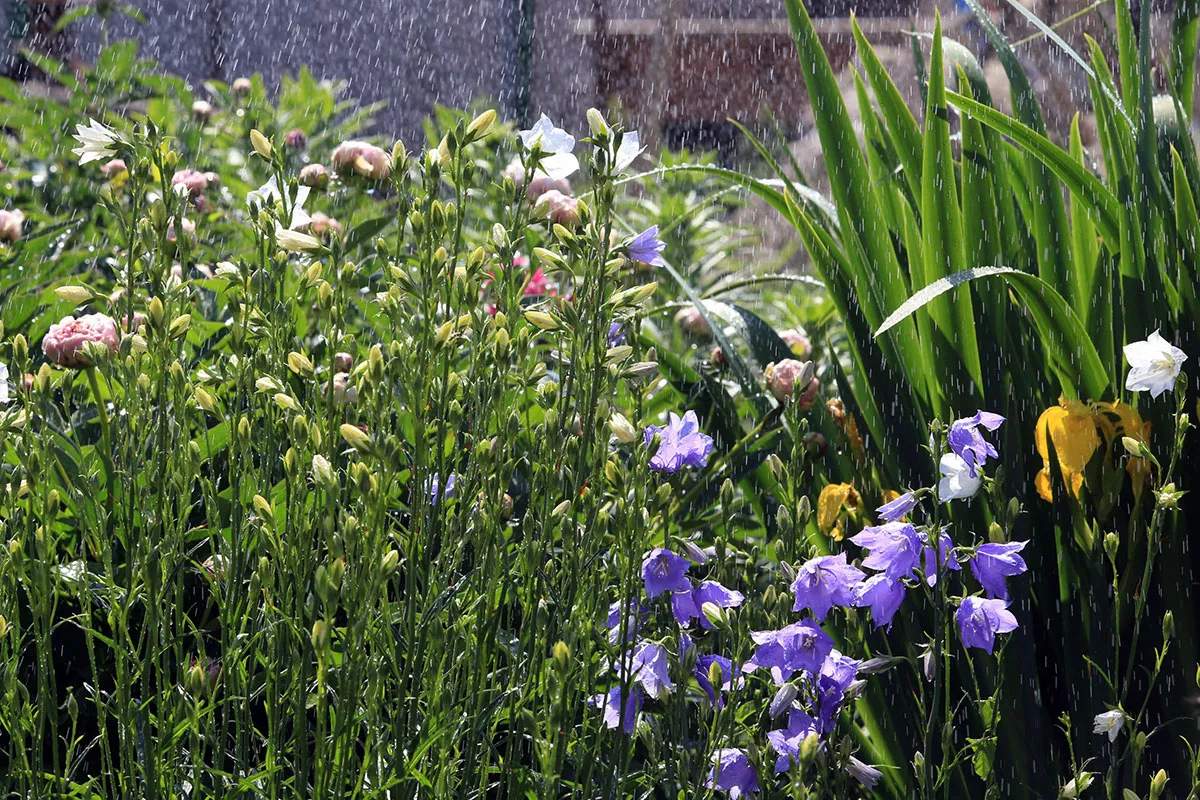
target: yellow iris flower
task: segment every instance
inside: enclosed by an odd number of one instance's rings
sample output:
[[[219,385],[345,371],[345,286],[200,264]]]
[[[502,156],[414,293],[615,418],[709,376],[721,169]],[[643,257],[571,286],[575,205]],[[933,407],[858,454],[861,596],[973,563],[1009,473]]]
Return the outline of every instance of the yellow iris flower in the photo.
[[[852,512],[857,511],[860,501],[860,497],[852,485],[847,483],[827,484],[819,495],[817,507],[817,519],[820,530],[840,542],[844,536],[841,512],[845,509]]]
[[[1140,441],[1147,441],[1149,426],[1132,407],[1119,401],[1093,403],[1069,402],[1061,398],[1059,405],[1046,409],[1038,419],[1035,434],[1036,447],[1043,460],[1043,468],[1035,477],[1035,487],[1043,500],[1052,501],[1049,443],[1053,444],[1060,471],[1071,495],[1077,499],[1084,482],[1084,471],[1096,450],[1103,446],[1110,448],[1124,436],[1130,436]],[[1149,465],[1142,459],[1129,459],[1126,468],[1132,480],[1135,497],[1139,499],[1149,474]]]

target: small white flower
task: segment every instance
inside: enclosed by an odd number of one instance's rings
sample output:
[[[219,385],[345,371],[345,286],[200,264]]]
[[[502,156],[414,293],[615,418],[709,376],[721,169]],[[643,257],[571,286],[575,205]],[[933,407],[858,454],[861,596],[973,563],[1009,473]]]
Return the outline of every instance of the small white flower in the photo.
[[[261,208],[271,208],[275,202],[284,200],[284,196],[279,187],[276,176],[272,176],[264,185],[255,190],[248,193],[246,202],[248,210],[254,202]],[[309,186],[299,186],[297,190],[291,218],[288,229],[295,230],[311,223],[311,218],[303,207],[311,191]]]
[[[1116,709],[1096,715],[1094,719],[1094,734],[1107,734],[1110,741],[1114,743],[1127,719],[1127,715],[1121,709]]]
[[[554,180],[566,178],[575,173],[579,168],[579,161],[573,154],[575,138],[561,128],[556,128],[547,115],[543,114],[531,129],[518,132],[526,149],[532,149],[537,145],[543,153],[551,154],[541,160],[539,170],[545,173]]]
[[[9,384],[8,380],[9,374],[6,364],[0,363],[0,405],[8,403],[10,399]]]
[[[112,158],[116,154],[115,143],[125,141],[120,135],[93,119],[89,119],[89,126],[77,124],[74,139],[79,142],[82,146],[71,151],[79,157],[81,165],[94,161],[106,160]]]
[[[620,174],[626,169],[644,152],[645,148],[640,146],[640,138],[637,131],[625,132],[620,146],[615,155],[614,172]]]
[[[940,459],[939,470],[943,477],[938,486],[938,496],[942,502],[958,499],[964,499],[972,497],[979,489],[982,483],[982,473],[978,473],[972,476],[970,467],[964,459],[955,453],[947,453]]]
[[[1127,377],[1126,388],[1131,391],[1149,391],[1154,399],[1166,391],[1171,390],[1184,362],[1187,358],[1185,353],[1162,338],[1156,329],[1146,340],[1129,344],[1124,347],[1124,354],[1130,365],[1130,371]]]
[[[1075,800],[1093,784],[1095,776],[1094,773],[1085,772],[1081,772],[1077,779],[1073,778],[1061,789],[1061,796],[1069,800]]]
[[[320,242],[313,236],[284,228],[277,224],[276,233],[276,239],[279,246],[285,250],[292,252],[297,252],[315,250],[320,248]]]

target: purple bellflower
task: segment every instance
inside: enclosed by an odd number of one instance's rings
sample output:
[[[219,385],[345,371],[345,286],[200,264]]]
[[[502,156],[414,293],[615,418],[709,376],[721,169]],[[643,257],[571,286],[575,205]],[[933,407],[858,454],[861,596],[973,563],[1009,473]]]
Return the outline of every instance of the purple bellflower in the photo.
[[[713,654],[697,656],[693,670],[693,674],[702,690],[717,709],[724,708],[724,696],[720,693],[734,688],[734,668],[731,660],[723,656]],[[694,645],[690,636],[685,633],[680,635],[680,660],[684,661],[687,653]],[[715,662],[720,672],[720,685],[715,687],[711,681],[711,668]],[[736,682],[738,689],[744,684],[744,679],[738,675]]]
[[[644,559],[641,572],[647,597],[652,599],[665,592],[687,591],[692,588],[686,574],[690,566],[687,560],[663,548],[655,548]]]
[[[922,543],[914,527],[910,523],[890,522],[880,526],[866,527],[858,534],[850,538],[852,542],[870,550],[870,555],[861,563],[867,568],[882,571],[893,581],[912,575],[920,560],[922,552]]]
[[[440,483],[440,476],[435,473],[427,485],[431,504],[436,506],[441,501],[454,496],[456,481],[456,474],[452,473],[446,481],[444,489]]]
[[[1028,542],[1013,542],[1004,544],[990,543],[984,544],[977,548],[975,555],[970,561],[971,570],[989,598],[1009,599],[1005,579],[1026,572],[1028,568],[1024,560],[1018,553]]]
[[[746,794],[755,793],[759,791],[755,770],[744,751],[737,749],[719,749],[713,753],[713,765],[706,782],[706,787],[714,790],[728,792],[731,799],[736,800]]]
[[[816,674],[833,649],[833,641],[812,619],[805,619],[776,631],[751,632],[751,638],[757,646],[755,653],[744,665],[744,672],[759,668],[769,668],[776,684],[783,684],[792,674],[801,669]]]
[[[767,737],[769,743],[778,756],[774,768],[776,773],[787,772],[793,762],[800,763],[800,748],[804,741],[810,734],[818,732],[816,721],[804,710],[793,707],[789,713],[788,724],[786,728],[768,732]]]
[[[657,225],[653,225],[637,235],[626,245],[629,258],[633,261],[640,262],[654,266],[664,266],[665,262],[661,254],[666,247],[665,243],[658,238],[659,229]]]
[[[609,641],[615,645],[621,636],[622,612],[626,616],[625,627],[626,643],[633,641],[642,623],[649,614],[649,609],[643,604],[630,601],[615,601],[610,605],[604,626],[609,630]]]
[[[846,656],[835,649],[826,657],[816,681],[817,695],[818,725],[822,733],[828,734],[835,727],[837,714],[850,686],[857,678],[860,661]]]
[[[846,771],[868,790],[872,790],[877,782],[882,776],[882,771],[864,763],[852,755],[847,762]]]
[[[610,326],[607,335],[607,343],[610,348],[623,344],[626,340],[626,336],[622,324],[618,322],[613,322]]]
[[[964,598],[956,614],[956,621],[959,625],[963,646],[980,648],[992,654],[996,635],[1013,631],[1019,626],[1014,614],[1007,610],[1008,603],[999,599],[985,599],[973,596]]]
[[[918,499],[913,492],[908,492],[889,502],[877,508],[876,512],[884,522],[896,522],[907,516],[918,505]]]
[[[623,705],[621,698],[621,687],[617,686],[605,693],[593,696],[588,700],[588,704],[593,707],[598,707],[602,709],[604,722],[607,728],[612,729],[621,728],[625,734],[632,735],[636,727],[637,717],[641,709],[643,701],[641,690],[636,686],[632,687]]]
[[[953,544],[949,535],[943,530],[939,538],[939,552],[935,553],[934,548],[929,545],[928,534],[922,531],[919,535],[924,545],[923,552],[924,569],[927,583],[931,586],[936,585],[938,577],[938,559],[941,558],[941,565],[943,569],[957,571],[961,569],[961,565],[958,561],[953,551]]]
[[[893,580],[883,573],[872,576],[854,587],[852,598],[852,604],[857,607],[870,607],[872,619],[876,628],[886,626],[890,630],[894,615],[904,600],[906,592],[904,584]]]
[[[636,649],[629,665],[632,677],[651,698],[661,699],[674,690],[675,686],[669,676],[668,654],[665,648],[658,644],[643,642]]]
[[[996,431],[1006,418],[990,412],[978,411],[974,416],[960,419],[953,422],[948,433],[948,442],[951,450],[965,461],[973,478],[978,474],[978,468],[982,466],[989,457],[998,457],[998,453],[994,446],[985,440],[979,430],[980,426],[989,431]]]
[[[794,611],[801,611],[807,607],[818,621],[823,621],[833,605],[851,605],[852,587],[866,577],[865,573],[847,563],[845,552],[837,555],[813,558],[801,565],[791,588],[795,596]]]
[[[687,627],[692,619],[699,618],[702,628],[711,630],[714,626],[702,612],[702,605],[707,602],[722,608],[734,608],[740,606],[744,600],[743,594],[725,587],[717,581],[705,581],[689,591],[671,594],[672,611],[679,625]]]
[[[671,412],[667,426],[646,426],[644,433],[646,446],[651,445],[656,435],[660,437],[659,448],[650,461],[650,467],[654,470],[671,474],[677,472],[684,466],[701,468],[707,465],[707,459],[713,448],[713,439],[699,431],[698,419],[694,411],[688,410],[682,418]]]

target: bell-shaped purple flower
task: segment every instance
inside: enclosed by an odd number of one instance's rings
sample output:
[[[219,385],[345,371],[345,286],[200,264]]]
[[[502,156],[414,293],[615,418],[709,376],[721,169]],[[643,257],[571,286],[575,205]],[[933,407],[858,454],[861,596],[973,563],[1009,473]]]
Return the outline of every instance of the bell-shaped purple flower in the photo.
[[[998,457],[998,453],[994,446],[985,440],[979,430],[980,426],[989,431],[996,431],[1006,418],[990,412],[978,411],[974,416],[956,420],[951,425],[948,434],[948,443],[952,451],[961,457],[967,464],[972,478],[978,474],[978,468],[982,466],[989,457]]]
[[[873,622],[876,627],[887,626],[889,630],[895,614],[905,598],[906,591],[902,582],[889,579],[886,574],[877,574],[856,585],[852,597],[852,606],[870,608]]]
[[[757,646],[755,653],[744,665],[744,672],[759,668],[770,668],[775,684],[781,684],[799,669],[816,674],[833,648],[833,640],[812,619],[805,619],[776,631],[751,632],[751,638]]]
[[[971,571],[984,589],[988,597],[1008,600],[1008,594],[1005,579],[1026,572],[1028,567],[1019,553],[1028,542],[1012,542],[1010,543],[989,543],[979,546],[970,562]]]
[[[884,571],[891,580],[899,580],[912,574],[919,563],[922,551],[922,543],[915,528],[910,523],[890,522],[880,526],[866,527],[858,534],[850,538],[852,542],[870,550],[870,554],[862,563],[867,568]]]
[[[734,688],[734,667],[731,660],[723,656],[713,654],[711,655],[700,655],[696,658],[693,673],[701,689],[717,709],[724,708],[724,695],[719,693]],[[680,635],[680,660],[685,661],[687,652],[695,645],[690,636],[685,633]],[[720,674],[719,686],[714,686],[711,680],[711,669],[713,664],[717,664]],[[739,689],[744,683],[744,679],[737,675],[736,684]]]
[[[744,751],[737,749],[719,749],[713,755],[713,765],[706,782],[706,787],[714,790],[728,792],[731,799],[736,800],[746,794],[755,793],[759,791],[755,770]]]
[[[666,649],[659,644],[644,642],[637,646],[629,663],[629,674],[621,677],[632,677],[651,698],[661,699],[674,690],[675,684],[670,680],[668,656]],[[621,662],[613,667],[620,672],[625,664]]]
[[[999,599],[985,599],[973,596],[964,598],[956,614],[956,619],[964,646],[981,648],[992,654],[996,635],[1013,631],[1018,627],[1017,619],[1007,608],[1009,603]]]
[[[632,261],[644,263],[653,266],[664,266],[665,262],[661,254],[666,247],[665,243],[657,238],[659,230],[658,225],[653,225],[635,236],[626,246],[628,255]]]
[[[650,461],[650,467],[654,470],[671,474],[677,472],[684,466],[699,468],[706,466],[708,457],[713,447],[713,439],[700,431],[698,419],[694,411],[689,410],[681,418],[673,412],[669,414],[669,423],[665,426],[646,426],[644,433],[646,446],[651,445],[656,435],[660,437],[659,448]]]
[[[800,763],[800,748],[806,738],[813,733],[819,733],[817,723],[807,712],[798,708],[792,708],[789,713],[788,724],[786,728],[768,732],[767,737],[770,745],[777,755],[774,771],[780,773],[788,771],[792,763]]]
[[[612,729],[621,728],[625,734],[632,735],[636,727],[637,717],[642,707],[643,699],[641,691],[636,685],[632,687],[623,705],[621,698],[621,687],[617,686],[605,693],[593,696],[588,701],[589,706],[602,708],[604,722],[607,728]]]
[[[610,348],[623,344],[626,340],[626,335],[621,323],[617,322],[612,322],[607,333],[607,343]]]
[[[634,640],[640,628],[641,624],[649,614],[649,609],[643,604],[630,601],[615,601],[610,605],[604,626],[609,630],[609,642],[616,644],[621,635],[622,613],[626,617],[625,624],[625,639],[627,643]]]
[[[918,505],[918,500],[913,492],[908,492],[881,506],[876,509],[878,516],[885,522],[893,522],[898,521],[907,516]]]
[[[827,657],[822,665],[816,681],[817,707],[819,727],[823,733],[829,733],[835,726],[836,718],[847,690],[856,679],[861,661],[846,656],[835,649]]]
[[[936,585],[938,578],[938,565],[940,557],[942,569],[957,571],[961,569],[961,565],[958,561],[953,551],[953,543],[948,533],[943,530],[939,537],[939,546],[937,554],[929,543],[929,538],[927,532],[921,532],[919,535],[924,545],[923,550],[923,566],[927,583],[931,586]]]
[[[686,574],[690,566],[687,560],[664,548],[655,548],[644,559],[641,571],[647,597],[652,599],[665,592],[687,591],[692,588]]]
[[[853,586],[865,578],[866,574],[847,563],[845,552],[832,556],[823,556],[811,559],[803,564],[797,571],[797,575],[791,587],[795,598],[793,610],[798,612],[808,607],[817,621],[823,621],[833,605],[851,605]]]
[[[725,587],[717,581],[706,581],[686,592],[679,592],[671,595],[672,610],[676,620],[682,626],[688,626],[693,618],[699,618],[701,626],[705,629],[713,629],[713,625],[702,612],[702,605],[707,602],[722,608],[734,608],[740,606],[744,600],[743,594]]]
[[[846,768],[847,772],[868,790],[872,790],[882,775],[881,771],[865,763],[853,756],[851,756],[848,761]]]
[[[447,479],[444,488],[441,486],[439,474],[435,473],[427,485],[431,505],[437,505],[443,500],[454,496],[456,481],[456,474],[451,473]]]

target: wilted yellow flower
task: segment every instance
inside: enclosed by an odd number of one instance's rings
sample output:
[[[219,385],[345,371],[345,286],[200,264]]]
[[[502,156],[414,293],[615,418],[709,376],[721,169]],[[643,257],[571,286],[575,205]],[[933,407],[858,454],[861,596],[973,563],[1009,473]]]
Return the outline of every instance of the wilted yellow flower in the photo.
[[[1035,486],[1040,496],[1049,503],[1053,499],[1050,474],[1049,442],[1052,442],[1063,479],[1073,497],[1078,498],[1083,482],[1083,471],[1094,453],[1103,444],[1097,432],[1093,409],[1088,403],[1068,402],[1060,397],[1060,405],[1046,409],[1038,419],[1035,435],[1036,446],[1044,465],[1035,478]]]
[[[1145,422],[1134,408],[1118,400],[1111,403],[1097,403],[1097,422],[1110,448],[1127,436],[1138,443],[1149,443],[1150,424]],[[1140,499],[1146,483],[1151,476],[1152,464],[1147,458],[1130,458],[1125,467],[1132,481],[1132,487],[1136,501]]]
[[[845,509],[851,512],[856,512],[860,502],[860,497],[852,485],[847,483],[827,484],[822,490],[818,499],[817,520],[821,531],[840,541],[844,536],[841,512]]]

